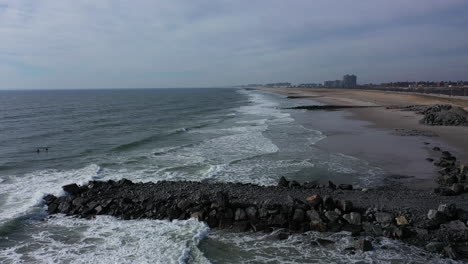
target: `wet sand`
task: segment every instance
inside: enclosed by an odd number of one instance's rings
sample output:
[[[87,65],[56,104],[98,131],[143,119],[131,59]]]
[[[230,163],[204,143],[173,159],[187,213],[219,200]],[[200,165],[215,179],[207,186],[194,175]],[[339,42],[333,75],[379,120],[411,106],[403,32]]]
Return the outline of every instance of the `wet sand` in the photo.
[[[416,188],[435,188],[434,178],[437,168],[424,159],[431,157],[436,157],[440,154],[431,150],[435,146],[452,152],[458,157],[462,163],[468,163],[468,127],[431,126],[420,124],[419,120],[423,117],[412,112],[380,107],[378,108],[365,108],[343,109],[339,111],[308,111],[304,113],[310,120],[310,126],[325,132],[327,138],[316,144],[318,147],[371,161],[372,163],[389,171],[394,175],[404,175],[412,177],[398,179],[401,181]],[[289,96],[296,96],[331,105],[366,106],[412,105],[421,104],[444,104],[449,103],[464,107],[468,107],[468,100],[422,95],[394,93],[375,91],[332,89],[322,89],[267,88],[263,89]],[[422,131],[425,135],[402,136],[413,130]],[[327,118],[330,114],[341,117],[339,127],[336,123],[336,118]]]

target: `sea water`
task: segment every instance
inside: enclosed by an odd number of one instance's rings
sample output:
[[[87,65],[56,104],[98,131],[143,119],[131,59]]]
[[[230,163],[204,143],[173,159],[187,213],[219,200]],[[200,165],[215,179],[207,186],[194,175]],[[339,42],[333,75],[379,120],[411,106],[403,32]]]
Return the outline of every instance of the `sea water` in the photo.
[[[385,171],[368,161],[353,156],[331,152],[315,146],[326,137],[322,132],[301,124],[296,115],[298,110],[288,110],[284,108],[314,102],[303,100],[288,100],[284,97],[263,91],[239,89],[130,89],[118,90],[2,91],[0,98],[0,263],[409,263],[445,263],[443,259],[398,242],[384,239],[377,241],[375,251],[351,255],[344,249],[353,243],[349,233],[332,234],[311,232],[281,241],[277,240],[275,234],[253,233],[232,234],[228,232],[211,230],[203,223],[193,219],[184,221],[134,220],[125,221],[109,216],[97,216],[93,221],[60,215],[47,216],[42,198],[45,194],[64,195],[61,186],[71,183],[85,183],[90,180],[128,179],[138,182],[154,182],[162,180],[180,180],[253,183],[263,185],[275,185],[281,176],[300,181],[324,182],[335,179],[363,187],[380,185]],[[315,246],[310,242],[320,237],[336,241],[334,246]]]

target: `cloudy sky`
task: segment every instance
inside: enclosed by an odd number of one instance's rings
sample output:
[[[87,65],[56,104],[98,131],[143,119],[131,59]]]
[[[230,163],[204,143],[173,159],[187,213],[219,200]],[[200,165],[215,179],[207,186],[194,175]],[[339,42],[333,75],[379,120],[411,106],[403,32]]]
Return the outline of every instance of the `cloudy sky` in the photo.
[[[356,73],[359,83],[378,82],[397,80],[468,80],[468,0],[462,0],[219,0],[0,0],[0,89],[81,88],[104,88],[197,87],[287,81],[295,83],[314,82],[340,78],[347,73]]]

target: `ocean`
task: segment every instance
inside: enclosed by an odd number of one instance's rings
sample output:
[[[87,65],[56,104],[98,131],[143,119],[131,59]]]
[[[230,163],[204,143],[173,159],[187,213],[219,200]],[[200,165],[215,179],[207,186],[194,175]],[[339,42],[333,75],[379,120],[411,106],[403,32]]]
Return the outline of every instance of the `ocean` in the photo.
[[[292,236],[286,240],[277,240],[275,233],[234,233],[209,229],[204,223],[196,221],[122,220],[107,216],[98,216],[91,221],[62,215],[47,216],[42,198],[47,193],[63,195],[61,186],[71,183],[85,183],[90,180],[128,179],[138,182],[154,182],[164,180],[176,180],[234,182],[274,185],[281,176],[301,182],[305,181],[351,183],[359,187],[372,187],[381,184],[386,171],[377,164],[352,155],[336,152],[316,146],[328,136],[308,121],[306,111],[284,109],[293,106],[316,103],[303,99],[288,100],[286,97],[263,91],[240,89],[199,89],[62,90],[24,91],[0,91],[0,263],[410,263],[447,263],[443,259],[397,241],[381,239],[375,241],[376,250],[370,252],[350,254],[345,250],[354,240],[347,232],[333,234],[312,232]],[[312,246],[311,241],[318,238],[327,238],[336,242],[333,246]],[[330,111],[325,118],[339,123],[342,115]]]

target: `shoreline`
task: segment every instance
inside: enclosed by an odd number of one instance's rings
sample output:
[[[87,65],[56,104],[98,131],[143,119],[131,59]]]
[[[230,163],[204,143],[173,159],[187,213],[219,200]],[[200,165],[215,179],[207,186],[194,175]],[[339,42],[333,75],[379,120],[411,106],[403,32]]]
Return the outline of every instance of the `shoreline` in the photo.
[[[425,188],[434,188],[434,178],[438,170],[424,159],[433,157],[437,154],[432,151],[432,147],[439,147],[455,154],[463,165],[468,163],[468,141],[466,137],[468,133],[468,126],[431,126],[418,123],[422,116],[410,111],[402,111],[398,109],[387,109],[386,106],[398,106],[447,103],[448,98],[441,98],[424,95],[406,94],[386,92],[361,90],[331,89],[268,88],[262,88],[258,89],[286,96],[291,96],[290,100],[303,99],[309,99],[326,105],[355,107],[339,109],[343,114],[345,120],[352,120],[361,123],[361,131],[366,131],[361,137],[357,136],[352,137],[353,130],[348,136],[340,135],[330,135],[341,143],[334,143],[332,138],[326,139],[316,144],[326,148],[328,143],[334,151],[354,154],[366,157],[402,172],[405,166],[411,166],[410,171],[414,171],[418,174],[416,187],[421,184]],[[309,116],[311,127],[320,127],[321,123],[326,122],[313,117],[322,111],[308,111],[305,115]],[[392,143],[382,142],[393,138],[374,136],[380,132],[396,136]],[[456,98],[452,101],[461,106],[468,107],[468,100]],[[374,107],[356,108],[356,106],[383,106],[381,107]],[[376,143],[373,145],[363,137],[369,137],[370,142]],[[346,129],[342,127],[337,129],[342,130],[346,133]],[[332,126],[336,129],[337,123],[324,128]],[[389,163],[384,163],[386,158]],[[427,167],[432,166],[432,171]],[[392,157],[388,159],[385,155]]]

